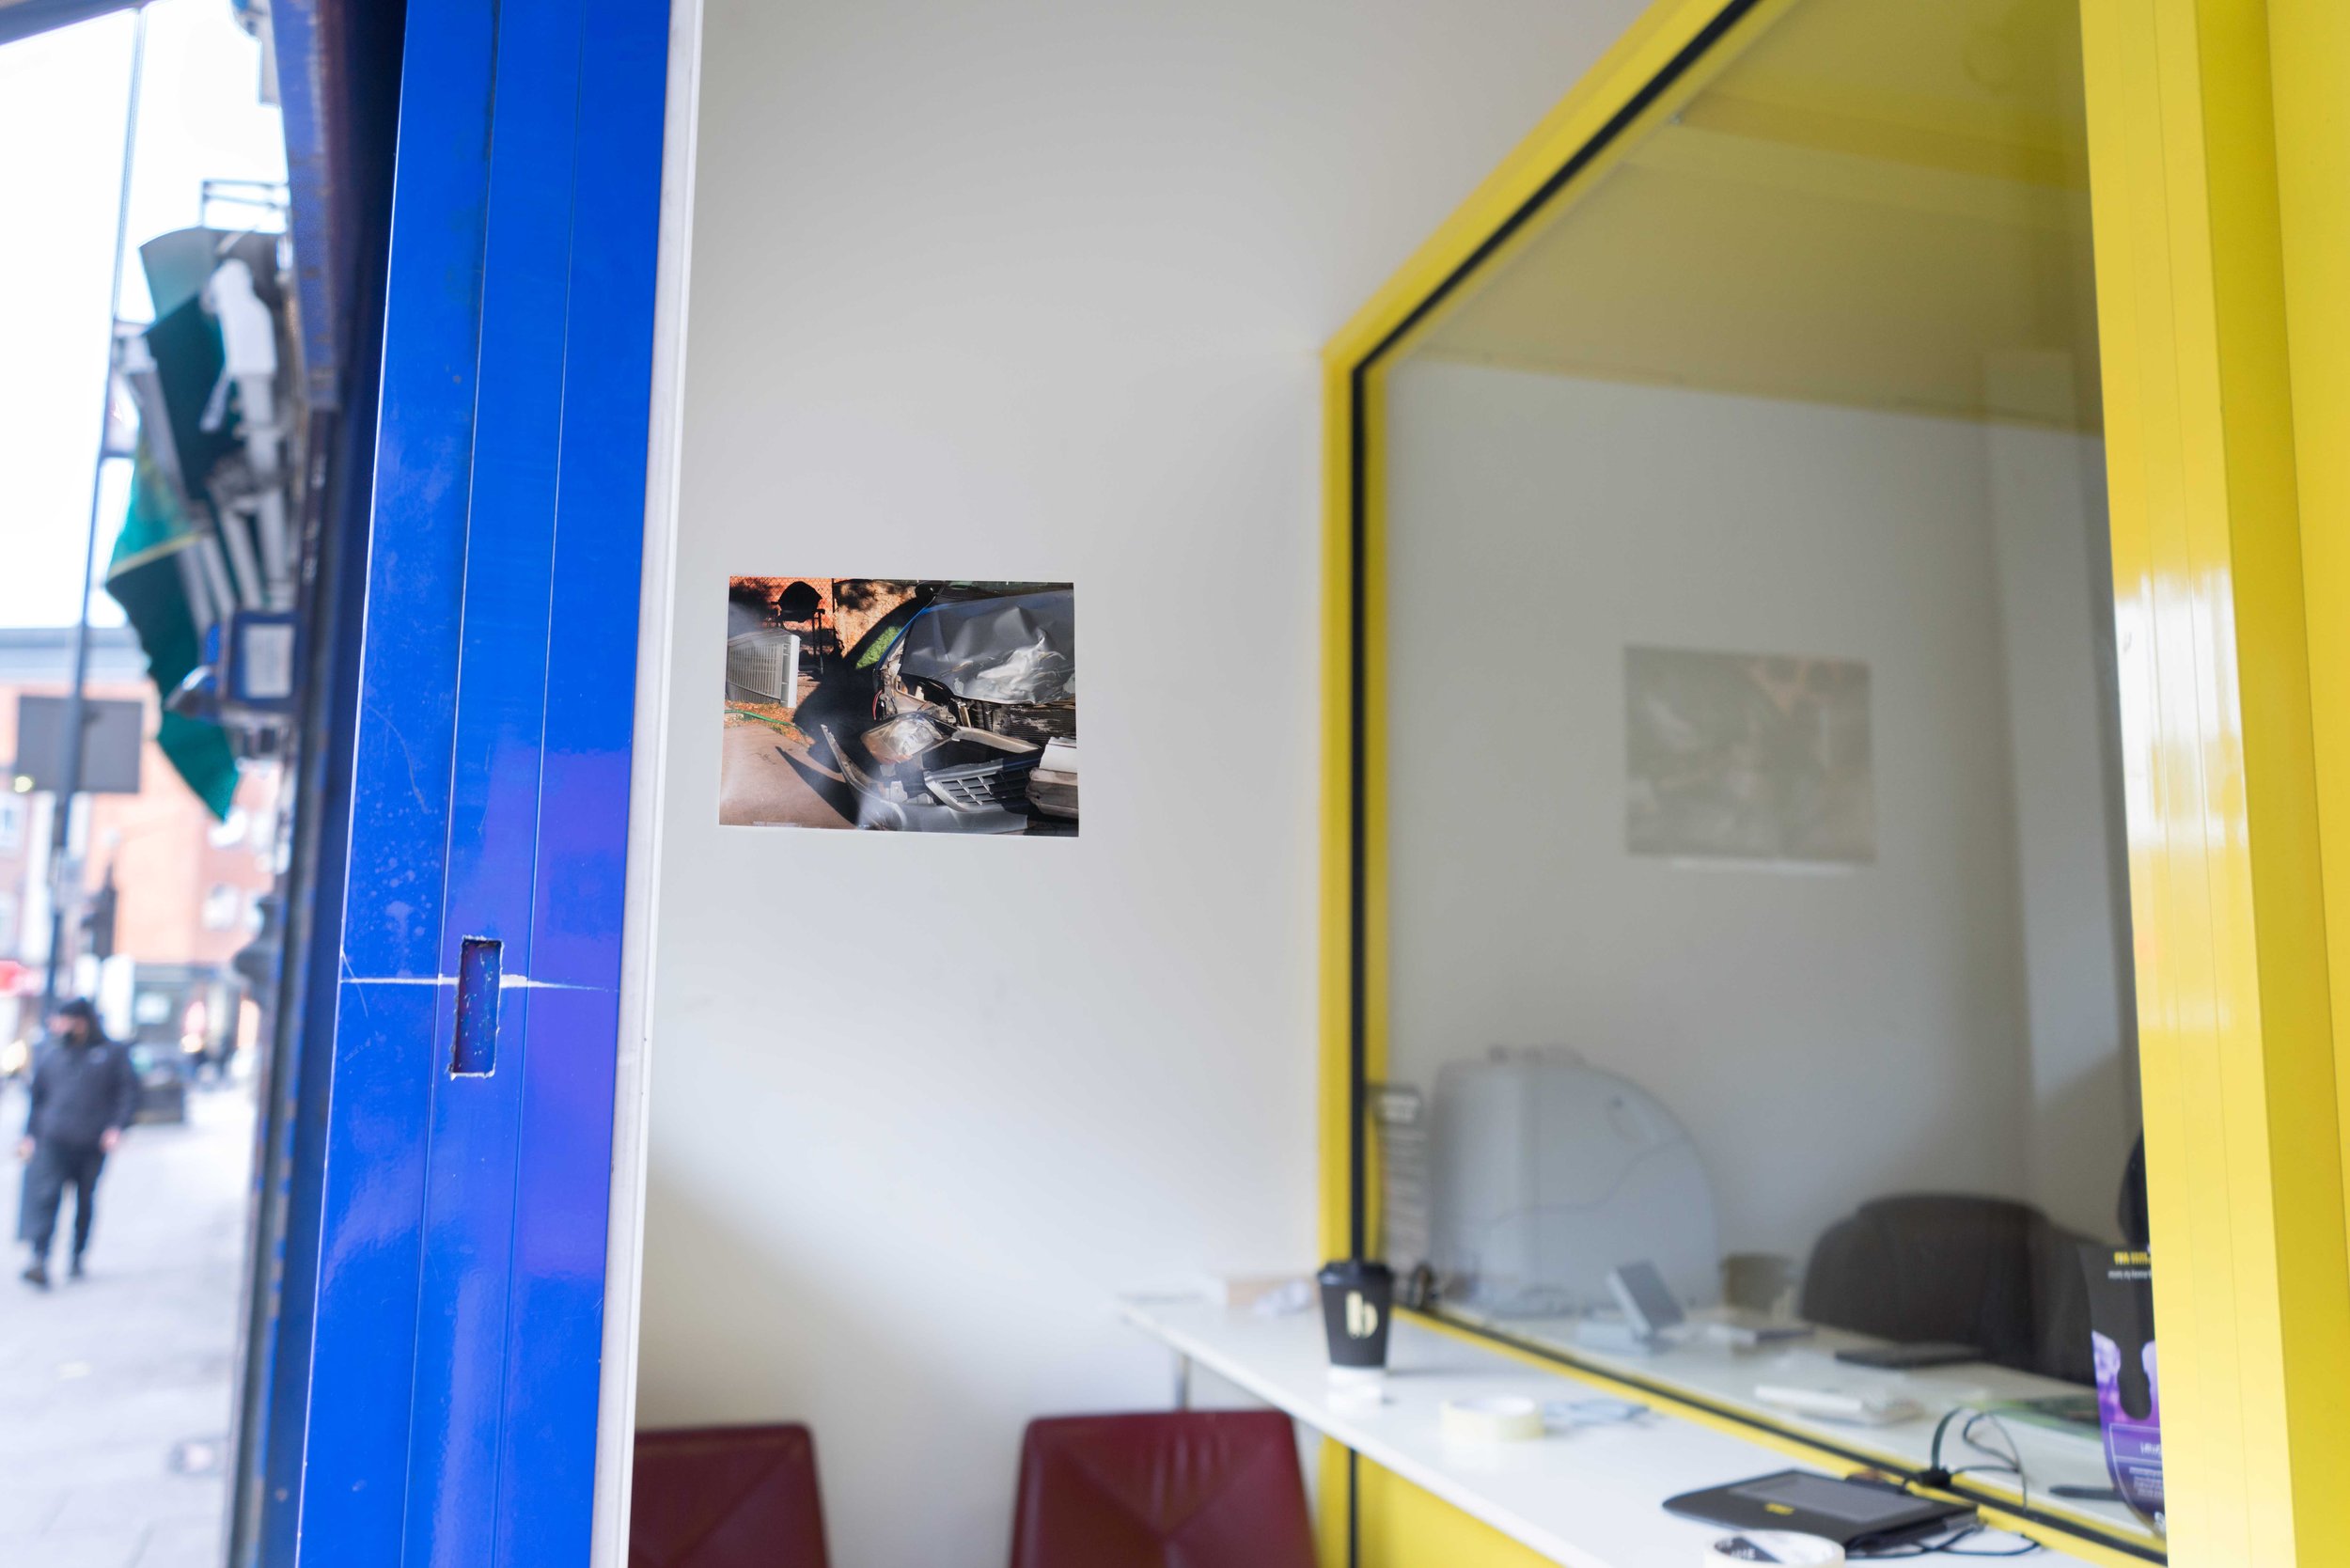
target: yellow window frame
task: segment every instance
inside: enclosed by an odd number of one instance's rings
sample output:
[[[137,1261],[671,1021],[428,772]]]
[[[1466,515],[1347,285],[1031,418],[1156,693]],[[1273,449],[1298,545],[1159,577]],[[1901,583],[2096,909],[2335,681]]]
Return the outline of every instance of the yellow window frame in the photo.
[[[2081,0],[2118,641],[2124,697],[2130,875],[2173,1562],[2191,1568],[2350,1563],[2350,1508],[2338,1499],[2350,1466],[2350,1243],[2345,1242],[2350,1030],[2330,999],[2350,993],[2350,7],[2340,0]],[[1453,281],[1509,250],[1535,204],[1574,191],[1685,101],[1794,0],[1659,0],[1324,348],[1324,721],[1320,1090],[1322,1240],[1338,1256],[1376,1223],[1362,1084],[1380,1077],[1386,1059],[1383,376],[1392,354],[1441,314]],[[1324,1460],[1326,1561],[1403,1562],[1435,1538],[1459,1563],[1516,1563],[1524,1548],[1415,1512],[1444,1506],[1392,1481],[1358,1495],[1343,1453]],[[2138,1558],[2068,1536],[2066,1549],[2117,1564]]]

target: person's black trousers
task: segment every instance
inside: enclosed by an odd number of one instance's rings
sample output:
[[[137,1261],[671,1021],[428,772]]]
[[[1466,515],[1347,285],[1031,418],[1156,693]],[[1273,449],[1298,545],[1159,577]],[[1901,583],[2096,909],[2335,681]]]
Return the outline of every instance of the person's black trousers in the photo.
[[[86,1249],[94,1215],[94,1191],[106,1155],[98,1145],[76,1145],[40,1138],[24,1173],[18,1238],[30,1246],[36,1257],[45,1259],[50,1251],[62,1198],[69,1185],[75,1195],[72,1255],[78,1259]]]

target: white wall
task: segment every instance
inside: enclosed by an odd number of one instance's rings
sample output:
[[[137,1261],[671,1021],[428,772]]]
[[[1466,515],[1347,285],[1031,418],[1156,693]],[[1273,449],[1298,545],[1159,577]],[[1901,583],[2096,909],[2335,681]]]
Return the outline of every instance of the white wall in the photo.
[[[1968,1191],[2046,1200],[2035,1156],[2085,1117],[2121,1125],[2110,1073],[2094,1082],[2095,1005],[2109,1027],[2114,1004],[2111,933],[2072,929],[2056,963],[2027,969],[1991,444],[1974,423],[1426,362],[1395,372],[1390,411],[1392,1058],[1399,1074],[1431,1085],[1437,1062],[1498,1045],[1566,1044],[1655,1091],[1690,1130],[1716,1188],[1722,1247],[1805,1254],[1819,1231],[1869,1197],[1906,1190]],[[1873,865],[1808,873],[1675,862],[1626,853],[1622,650],[1629,644],[1856,658],[1869,665],[1878,848]],[[2070,653],[2085,666],[2059,683],[2035,722],[2033,798],[2051,771],[2061,787],[2030,848],[2051,850],[2097,809],[2094,724],[2067,738],[2049,727],[2093,699],[2086,560],[2010,615],[2018,660]],[[2012,570],[2086,548],[2078,437],[2017,435],[1998,446]],[[2069,1219],[2110,1213],[2122,1156],[2111,1133],[2053,1174]],[[2088,888],[2049,890],[2049,920],[2077,917],[2110,891],[2101,868]],[[2033,1000],[2062,1026],[2063,1060],[2035,1063]],[[2104,967],[2068,979],[2061,965],[2105,940]]]
[[[1113,1321],[1110,1293],[1219,1265],[1312,1262],[1318,346],[1639,11],[1641,0],[1351,0],[776,5],[729,0],[706,11],[685,375],[674,663],[659,872],[640,1392],[643,1424],[799,1417],[816,1427],[836,1560],[875,1568],[999,1562],[1006,1548],[1018,1434],[1031,1414],[1162,1403],[1166,1363]],[[715,826],[724,577],[743,572],[1073,578],[1085,659],[1085,831],[1075,842],[995,842]]]
[[[2096,614],[2098,594],[2111,594],[2105,532],[2103,444],[2096,438],[2012,425],[1984,427],[2010,728],[2030,1061],[2029,1159],[2031,1199],[2062,1224],[2097,1237],[2114,1232],[2120,1172],[2138,1130],[2138,1084],[2129,997],[2126,869],[2116,825],[2122,814],[2117,756],[2092,739],[2118,727],[2104,692],[2112,661],[2110,614]]]

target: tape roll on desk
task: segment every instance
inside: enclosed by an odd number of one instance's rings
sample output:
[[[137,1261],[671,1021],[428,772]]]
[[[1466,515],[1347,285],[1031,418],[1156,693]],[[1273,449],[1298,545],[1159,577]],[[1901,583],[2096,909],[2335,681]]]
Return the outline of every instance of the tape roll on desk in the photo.
[[[1708,1548],[1702,1560],[1706,1568],[1750,1568],[1751,1564],[1778,1562],[1794,1568],[1827,1568],[1847,1562],[1846,1551],[1840,1544],[1825,1538],[1795,1532],[1766,1530],[1748,1530],[1722,1538]]]
[[[1524,1441],[1542,1437],[1544,1428],[1542,1407],[1533,1400],[1515,1395],[1447,1399],[1441,1407],[1440,1431],[1446,1440],[1468,1443],[1490,1443]]]

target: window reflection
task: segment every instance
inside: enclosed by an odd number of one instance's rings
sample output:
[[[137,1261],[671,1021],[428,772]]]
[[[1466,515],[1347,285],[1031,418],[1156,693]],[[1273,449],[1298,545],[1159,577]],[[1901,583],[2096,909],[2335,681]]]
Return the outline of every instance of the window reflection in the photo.
[[[1450,1313],[1661,1387],[1914,1466],[1950,1408],[1990,1411],[2041,1504],[2087,1523],[2145,1535],[2108,1478],[2094,1392],[2104,1263],[2145,1247],[2113,615],[2076,19],[2061,0],[1975,0],[1930,7],[1812,0],[1786,16],[1434,313],[1383,373],[1389,931],[1387,1093],[1380,1099],[1386,1251]],[[1686,1319],[1650,1333],[1641,1287],[1658,1285]]]

